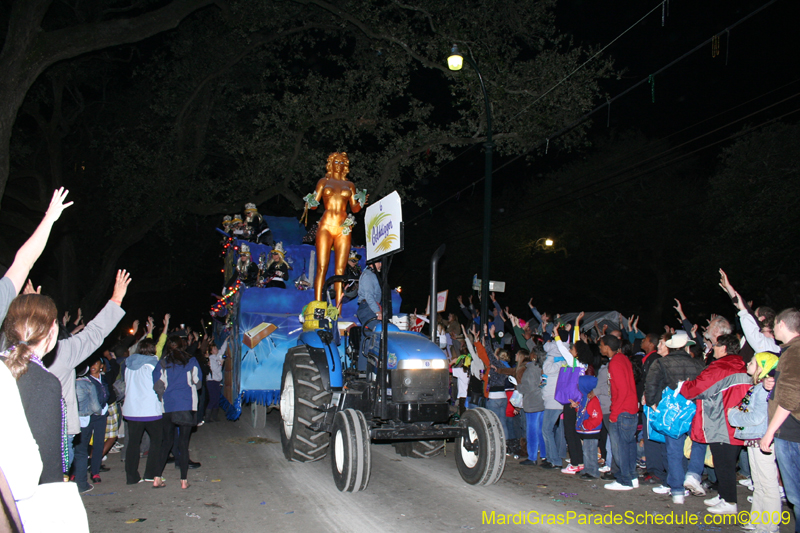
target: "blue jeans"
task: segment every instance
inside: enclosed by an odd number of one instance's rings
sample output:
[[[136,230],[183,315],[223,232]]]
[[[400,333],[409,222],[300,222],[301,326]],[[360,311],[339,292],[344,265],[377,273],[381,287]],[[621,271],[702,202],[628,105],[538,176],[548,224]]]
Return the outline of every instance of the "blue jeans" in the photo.
[[[618,483],[628,486],[632,486],[632,480],[636,478],[636,467],[637,447],[636,434],[638,422],[638,415],[623,412],[618,415],[618,421],[610,423],[609,433],[612,437],[612,452],[617,461],[620,471],[616,478]]]
[[[667,467],[666,485],[670,487],[672,495],[683,495],[686,466],[686,460],[684,454],[684,445],[687,434],[682,434],[677,439],[666,435],[664,446],[666,447]],[[647,460],[649,466],[650,458],[648,455]]]
[[[748,449],[745,445],[741,451],[739,456],[738,463],[739,471],[742,475],[747,477],[751,477],[751,473],[748,455]]]
[[[542,422],[544,410],[539,412],[525,413],[527,424],[527,446],[528,458],[533,461],[537,461],[537,454],[541,454],[542,457],[546,457],[546,449],[543,438],[542,431]]]
[[[704,469],[704,461],[706,453],[707,444],[700,443],[695,441],[692,441],[690,456],[687,467],[686,478],[692,477],[699,483],[701,482]]]
[[[599,467],[597,455],[598,449],[598,440],[595,435],[595,438],[582,438],[583,442],[582,446],[583,452],[583,460],[584,468],[583,472],[596,478],[599,478]]]
[[[566,443],[563,431],[563,427],[560,423],[555,429],[556,422],[557,424],[562,413],[562,409],[544,409],[542,419],[542,432],[545,444],[545,450],[547,459],[550,464],[560,467],[562,466],[562,458],[566,456]]]
[[[107,415],[91,415],[89,424],[85,427],[81,428],[80,439],[75,450],[75,481],[80,491],[85,491],[90,487],[87,479],[88,455],[89,441],[93,440],[93,449],[91,465],[91,476],[98,475],[102,462],[105,431]]]
[[[781,475],[787,500],[794,506],[795,524],[795,531],[800,533],[800,443],[785,440],[778,438],[774,438],[774,450]]]
[[[486,402],[486,408],[497,414],[503,428],[506,440],[510,440],[509,421],[505,413],[508,400],[504,397],[495,399],[489,398]]]

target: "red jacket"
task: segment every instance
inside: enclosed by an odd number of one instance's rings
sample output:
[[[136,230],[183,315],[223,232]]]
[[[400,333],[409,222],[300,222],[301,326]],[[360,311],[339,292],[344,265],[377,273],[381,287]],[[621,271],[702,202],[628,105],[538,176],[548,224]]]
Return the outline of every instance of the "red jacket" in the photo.
[[[611,359],[608,365],[609,379],[611,396],[610,419],[611,422],[616,422],[619,414],[623,412],[636,415],[638,414],[639,406],[634,378],[632,365],[629,359],[623,353],[616,353]]]
[[[746,372],[746,366],[739,355],[728,355],[715,360],[694,379],[683,384],[680,393],[688,399],[695,399],[697,410],[692,423],[690,436],[692,440],[702,443],[726,443],[743,446],[743,441],[734,437],[735,429],[729,424],[727,413],[729,408],[737,407],[752,385],[752,379]]]

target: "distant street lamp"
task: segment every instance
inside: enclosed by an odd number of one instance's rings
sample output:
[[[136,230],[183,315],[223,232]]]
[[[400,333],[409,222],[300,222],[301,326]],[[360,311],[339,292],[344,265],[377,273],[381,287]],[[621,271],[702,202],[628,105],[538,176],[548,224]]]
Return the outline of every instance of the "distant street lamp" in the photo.
[[[544,243],[545,245],[545,246],[549,247],[553,245],[554,243],[552,239],[547,238]]]
[[[485,102],[487,126],[487,139],[484,144],[485,152],[485,176],[484,199],[483,249],[481,296],[481,333],[488,320],[489,285],[490,279],[490,246],[491,224],[492,182],[492,149],[493,151],[491,109],[487,91],[480,71],[476,63],[469,55],[463,57],[459,52],[455,44],[448,59],[448,66],[450,70],[457,71],[461,69],[465,59],[477,73]]]

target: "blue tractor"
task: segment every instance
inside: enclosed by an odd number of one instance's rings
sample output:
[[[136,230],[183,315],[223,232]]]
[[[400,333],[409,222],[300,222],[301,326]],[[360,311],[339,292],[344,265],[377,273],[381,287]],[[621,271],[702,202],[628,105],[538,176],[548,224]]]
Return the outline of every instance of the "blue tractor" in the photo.
[[[495,413],[483,408],[470,409],[457,421],[452,421],[449,403],[449,375],[447,358],[438,345],[419,333],[402,331],[389,322],[385,314],[383,320],[352,327],[345,336],[338,338],[335,321],[320,320],[320,327],[303,332],[297,339],[297,345],[289,349],[284,359],[280,389],[281,439],[284,454],[289,461],[307,462],[321,460],[330,454],[333,477],[339,491],[356,492],[367,488],[371,467],[371,443],[392,443],[402,455],[428,457],[442,448],[446,439],[455,439],[457,467],[462,478],[469,484],[489,485],[497,482],[504,471],[506,444],[501,422]],[[390,256],[383,264],[383,309],[389,308],[388,272],[391,264]],[[443,245],[434,256],[431,267],[432,301],[436,301],[436,264],[445,249]],[[331,284],[344,279],[335,275],[326,281],[324,293]]]

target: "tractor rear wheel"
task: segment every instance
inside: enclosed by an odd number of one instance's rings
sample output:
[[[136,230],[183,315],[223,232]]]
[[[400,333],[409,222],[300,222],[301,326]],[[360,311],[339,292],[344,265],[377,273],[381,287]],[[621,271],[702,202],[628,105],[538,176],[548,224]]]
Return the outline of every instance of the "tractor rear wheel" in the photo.
[[[287,353],[283,371],[280,407],[282,422],[280,426],[281,441],[284,454],[289,461],[310,462],[320,460],[326,456],[330,440],[328,432],[311,430],[311,426],[325,416],[324,408],[331,402],[331,391],[323,388],[323,382],[319,369],[310,356],[305,346],[299,346],[292,349]]]
[[[496,414],[484,408],[476,408],[465,411],[461,419],[460,424],[466,428],[468,440],[471,444],[472,450],[468,450],[465,446],[466,439],[463,435],[456,440],[456,463],[461,476],[467,483],[475,485],[490,485],[496,483],[500,478],[505,467],[506,449],[505,438],[501,422]]]
[[[338,489],[343,492],[356,492],[366,489],[369,481],[371,470],[371,452],[369,428],[363,413],[352,409],[346,409],[337,413],[334,419],[331,440],[331,463],[333,476]]]
[[[432,440],[430,441],[406,441],[396,442],[391,445],[395,448],[396,453],[404,457],[420,458],[425,459],[439,455],[443,452],[445,445],[445,440]]]

